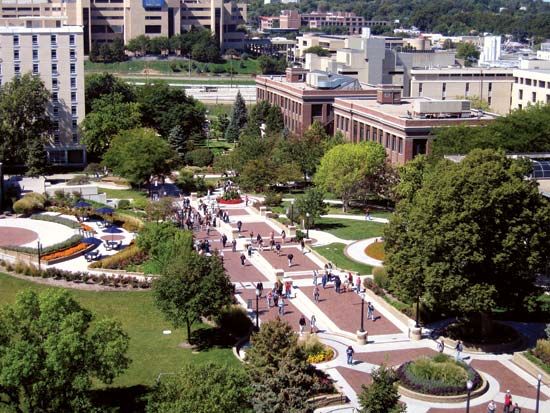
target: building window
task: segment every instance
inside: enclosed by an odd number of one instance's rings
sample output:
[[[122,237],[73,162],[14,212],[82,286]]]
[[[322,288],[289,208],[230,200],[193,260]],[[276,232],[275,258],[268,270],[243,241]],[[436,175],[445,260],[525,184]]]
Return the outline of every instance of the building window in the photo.
[[[54,132],[59,132],[59,121],[55,120],[57,121],[53,121],[53,126]]]
[[[19,75],[20,73],[20,66],[19,64],[15,64],[14,67],[14,71],[15,75]]]
[[[71,115],[73,116],[77,116],[77,107],[76,105],[72,105],[71,108]]]
[[[546,87],[545,81],[539,80],[539,87],[544,88]]]
[[[56,75],[58,74],[58,70],[57,65],[58,64],[54,63],[52,64],[51,65],[51,69],[52,75]]]
[[[19,45],[19,35],[13,35],[13,45],[14,47],[18,47]]]
[[[50,36],[50,41],[52,46],[57,46],[57,35],[54,34]]]
[[[76,130],[78,126],[77,121],[78,120],[74,119],[72,121],[72,128],[74,132]]]
[[[489,96],[487,100],[489,106],[491,106],[492,102],[492,97]]]
[[[469,83],[466,83],[465,86],[465,94],[467,95],[470,89],[470,87]]]
[[[13,52],[14,60],[16,60],[16,61],[20,59],[20,56],[19,49],[15,49]]]
[[[77,87],[76,84],[76,78],[72,77],[70,80],[70,82],[71,88],[75,88]]]
[[[72,63],[70,65],[70,73],[72,74],[76,74],[76,64]]]
[[[161,25],[145,25],[145,33],[148,34],[160,34],[161,32]]]
[[[74,49],[70,49],[70,59],[72,60],[76,59],[76,50]]]
[[[523,91],[521,88],[518,92],[518,99],[521,100],[523,99]]]
[[[33,66],[33,74],[35,75],[39,74],[39,65],[36,63],[34,63]]]
[[[546,95],[546,103],[549,104],[550,104],[550,95]]]
[[[38,46],[38,35],[32,35],[32,45],[34,46]]]
[[[58,87],[58,79],[56,78],[52,78],[52,89],[57,89]]]
[[[72,136],[72,142],[75,144],[79,143],[78,142],[78,135],[77,133],[73,133]]]
[[[77,98],[76,92],[72,91],[74,92],[71,92],[71,102],[76,102]]]
[[[421,83],[419,83],[419,94],[422,94],[423,90],[423,84]]]
[[[38,60],[38,51],[37,49],[33,49],[32,52],[32,56],[33,60]]]
[[[52,49],[51,52],[51,60],[57,60],[57,51],[56,49]]]
[[[76,44],[75,39],[75,35],[73,34],[72,33],[69,37],[69,42],[70,46],[75,46]]]
[[[53,106],[53,116],[56,117],[57,117],[59,113],[59,109],[58,106]]]
[[[398,150],[399,154],[402,154],[403,152],[403,138],[398,138]]]
[[[446,91],[446,83],[442,83],[442,92],[445,93]]]
[[[52,101],[55,103],[59,102],[58,101],[58,92],[53,92],[52,95]]]
[[[532,96],[531,100],[533,103],[536,102],[536,92],[532,92]]]
[[[490,81],[488,84],[488,91],[491,92],[492,90],[492,84]]]
[[[531,79],[525,79],[525,84],[529,86],[531,85]]]

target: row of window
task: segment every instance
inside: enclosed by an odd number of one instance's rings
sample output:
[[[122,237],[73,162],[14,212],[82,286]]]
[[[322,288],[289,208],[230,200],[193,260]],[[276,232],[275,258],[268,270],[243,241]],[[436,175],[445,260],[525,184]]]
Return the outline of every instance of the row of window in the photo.
[[[546,88],[550,89],[550,81],[546,81],[533,79],[523,78],[514,77],[514,82],[517,84],[523,84],[527,86],[532,86],[542,88]]]
[[[353,142],[369,141],[370,140],[380,143],[388,149],[403,154],[403,145],[404,139],[393,134],[391,134],[382,130],[358,121],[353,121],[353,127],[351,131],[350,126],[350,119],[344,116],[336,115],[335,118],[335,123],[336,129],[341,131],[346,134],[350,131],[350,137]]]
[[[531,101],[532,103],[536,103],[537,101],[537,92],[531,92]],[[518,98],[519,100],[523,100],[524,98],[524,91],[521,89],[519,89],[518,92]],[[546,103],[549,104],[550,102],[550,94],[546,94]]]
[[[59,101],[59,95],[57,91],[53,91],[52,94],[52,102],[54,105],[58,103]],[[77,104],[77,92],[75,91],[71,91],[71,103],[75,104],[76,102]]]
[[[470,83],[465,83],[465,94],[467,94],[470,90]],[[442,83],[442,91],[443,93],[446,92],[447,88],[447,83],[443,82],[445,83]],[[487,88],[488,92],[491,92],[492,90],[492,83],[490,82],[487,83]],[[423,91],[423,83],[419,83],[418,85],[419,89],[419,93],[422,93]],[[475,82],[475,84],[478,84],[480,82]]]
[[[51,34],[50,37],[50,44],[52,47],[56,47],[57,45],[58,34]],[[32,34],[32,43],[33,47],[37,47],[39,46],[39,42],[40,36],[36,34]],[[13,37],[13,46],[15,47],[19,47],[20,45],[20,35],[18,34],[14,34]],[[76,46],[76,35],[70,33],[69,38],[69,42],[70,46]]]
[[[74,117],[78,117],[77,105],[71,105],[71,116]],[[56,103],[54,105],[52,110],[54,118],[57,118],[59,115],[59,108]],[[75,121],[77,120],[73,120],[73,123],[77,122]]]
[[[58,50],[56,49],[51,49],[51,60],[56,61],[54,60],[58,60]],[[70,60],[75,60],[77,56],[76,51],[76,49],[70,49],[69,52],[69,56]],[[35,61],[39,59],[39,50],[37,49],[33,49],[32,52],[32,57],[33,61]],[[14,49],[14,61],[16,61],[20,60],[20,50],[18,49]]]

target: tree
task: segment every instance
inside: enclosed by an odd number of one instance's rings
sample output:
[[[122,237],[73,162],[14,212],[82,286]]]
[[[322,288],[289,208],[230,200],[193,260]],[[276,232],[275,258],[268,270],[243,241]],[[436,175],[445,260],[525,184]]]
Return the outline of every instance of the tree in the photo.
[[[431,167],[420,160],[404,178],[410,180],[403,192],[406,196],[399,202],[385,233],[386,265],[393,292],[401,299],[410,302],[421,293],[423,302],[430,308],[459,314],[481,323],[482,335],[490,334],[489,316],[495,308],[529,308],[538,292],[534,284],[536,274],[545,266],[550,248],[550,208],[538,192],[536,182],[524,180],[530,169],[529,162],[509,159],[502,151],[474,150],[458,165],[443,159]],[[418,284],[424,287],[419,291]]]
[[[0,136],[0,157],[5,167],[9,167],[22,164],[33,169],[33,175],[36,171],[37,163],[36,155],[38,147],[51,137],[52,124],[48,115],[48,109],[50,94],[39,77],[26,74],[20,77],[15,77],[0,88],[0,123],[2,132]]]
[[[28,290],[19,293],[14,304],[4,306],[0,314],[0,401],[18,413],[29,412],[58,412],[93,411],[87,394],[94,382],[112,383],[113,379],[125,370],[130,362],[126,355],[129,345],[129,339],[118,322],[108,319],[96,320],[93,314],[81,306],[66,289],[49,289],[39,293]]]
[[[307,362],[307,357],[297,342],[297,336],[292,330],[289,324],[278,318],[262,324],[259,332],[252,335],[251,340],[252,347],[246,353],[247,367],[251,380],[253,392],[252,401],[254,412],[263,413],[286,413],[307,411],[308,405],[307,399],[315,392],[314,368]]]
[[[28,149],[26,165],[27,168],[26,175],[32,177],[37,177],[45,174],[48,168],[48,164],[47,153],[45,149],[45,142],[39,139],[35,139],[30,142]]]
[[[232,412],[236,413],[249,411],[250,407],[251,388],[248,376],[243,370],[218,363],[209,362],[205,364],[184,364],[182,369],[176,375],[163,378],[150,393],[146,411],[150,413],[221,413]]]
[[[285,59],[280,59],[272,57],[266,55],[262,55],[257,59],[262,74],[277,74],[284,73],[286,69],[287,64]]]
[[[231,122],[237,125],[238,128],[241,129],[246,125],[247,119],[247,111],[246,104],[242,96],[239,91],[236,96],[232,110],[230,123]]]
[[[231,304],[233,300],[234,287],[224,269],[220,259],[197,254],[186,242],[182,249],[177,243],[172,254],[172,259],[163,269],[162,275],[153,282],[153,292],[156,306],[161,310],[165,317],[169,321],[177,328],[186,327],[188,340],[192,341],[191,330],[192,325],[203,317],[211,317],[217,315],[226,306]]]
[[[344,212],[347,209],[348,203],[353,196],[356,189],[366,179],[372,176],[385,162],[386,154],[383,146],[374,142],[369,141],[356,144],[343,144],[334,147],[323,156],[314,179],[315,184],[327,191],[331,191],[342,199]]]
[[[321,57],[326,57],[331,55],[330,51],[326,49],[321,46],[312,46],[304,50],[305,54],[309,53],[314,54]]]
[[[284,128],[284,121],[280,106],[273,105],[269,108],[268,113],[266,119],[266,134],[270,135],[273,134],[281,134]]]
[[[147,220],[152,221],[158,222],[165,221],[174,217],[177,211],[176,205],[174,202],[174,198],[165,196],[157,200],[149,200],[146,206],[145,211],[147,215]]]
[[[143,183],[149,183],[152,176],[162,176],[168,174],[171,170],[172,161],[175,157],[175,153],[167,142],[156,134],[155,130],[144,128],[137,128],[121,132],[113,138],[111,145],[104,156],[103,163],[117,175],[123,177],[134,185],[139,185]]]
[[[467,42],[459,42],[456,48],[456,57],[459,59],[464,59],[466,66],[471,66],[473,62],[477,61],[479,59],[480,53],[477,48],[473,43]]]
[[[91,111],[94,103],[96,100],[107,95],[119,95],[122,102],[128,103],[135,101],[135,91],[131,85],[109,73],[102,73],[100,74],[90,74],[85,77],[85,87],[86,109],[86,113]]]
[[[471,107],[471,108],[480,110],[485,111],[490,111],[490,107],[487,100],[486,99],[482,99],[478,96],[477,95],[473,95],[471,96],[457,96],[456,99],[465,100],[466,100],[470,101]]]
[[[225,139],[229,142],[235,142],[239,140],[240,130],[236,124],[232,122],[230,122],[225,132]]]
[[[148,256],[158,264],[157,267],[163,269],[172,258],[176,246],[184,251],[189,251],[192,247],[192,236],[189,232],[179,231],[177,227],[171,222],[166,222],[152,221],[146,223],[140,231],[136,240],[137,246],[142,250],[147,252]]]
[[[144,35],[140,35],[133,39],[131,39],[127,42],[126,49],[136,55],[141,56],[145,56],[150,49],[150,44],[151,40],[148,36]]]
[[[167,36],[159,36],[151,39],[150,44],[150,52],[157,55],[162,54],[160,55],[168,54],[170,47],[170,42]]]
[[[176,151],[180,160],[183,161],[185,157],[185,155],[189,150],[193,150],[193,142],[189,140],[189,136],[180,125],[175,125],[171,130],[168,136],[168,141],[173,149]]]
[[[297,199],[295,207],[299,212],[301,218],[305,220],[306,225],[309,229],[314,225],[315,219],[320,217],[322,215],[327,213],[329,207],[324,203],[325,192],[321,189],[313,187],[305,191],[304,196]],[[308,219],[306,214],[310,214]]]
[[[93,104],[92,111],[87,114],[81,125],[82,133],[82,143],[86,145],[89,152],[98,157],[99,157],[110,147],[113,136],[123,131],[138,127],[141,122],[141,117],[139,105],[135,103],[126,103],[121,95],[117,94],[106,95],[96,100]]]
[[[359,396],[359,401],[362,413],[406,413],[406,406],[398,401],[400,397],[397,388],[396,382],[398,380],[394,371],[382,364],[380,367],[371,372],[372,382],[368,387],[362,384],[362,390]]]

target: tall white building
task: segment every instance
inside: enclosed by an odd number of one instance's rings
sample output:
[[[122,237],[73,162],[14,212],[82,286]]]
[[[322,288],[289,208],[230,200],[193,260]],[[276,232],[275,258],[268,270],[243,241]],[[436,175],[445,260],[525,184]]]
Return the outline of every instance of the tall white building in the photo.
[[[484,63],[495,62],[500,60],[501,54],[501,36],[485,36],[483,43],[483,49],[480,55],[479,64]]]
[[[523,109],[530,105],[539,103],[542,104],[550,104],[550,61],[538,60],[521,60],[519,69],[514,69],[513,73],[514,77],[514,83],[512,93],[512,109]]]

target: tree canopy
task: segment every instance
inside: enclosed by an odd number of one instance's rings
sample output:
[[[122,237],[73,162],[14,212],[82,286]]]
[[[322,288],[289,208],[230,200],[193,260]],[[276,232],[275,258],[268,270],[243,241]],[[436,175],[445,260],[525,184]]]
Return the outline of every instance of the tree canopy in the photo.
[[[118,95],[121,101],[126,103],[135,101],[135,92],[132,86],[124,81],[109,73],[102,73],[100,74],[91,74],[86,76],[85,83],[86,113],[90,112],[95,101],[100,98],[106,95]]]
[[[30,290],[18,293],[15,304],[2,307],[0,314],[0,400],[18,413],[26,412],[41,413],[53,412],[68,413],[79,411],[93,411],[87,394],[93,382],[97,381],[109,384],[128,367],[130,361],[126,355],[130,341],[118,322],[109,319],[95,320],[93,314],[80,306],[66,289],[49,289],[39,294]]]
[[[168,174],[171,170],[172,161],[175,157],[175,153],[167,141],[158,136],[154,130],[146,128],[138,128],[124,131],[114,137],[109,148],[104,156],[103,163],[117,175],[123,177],[133,184],[138,185],[149,182],[152,176]]]
[[[381,364],[381,366],[371,372],[372,382],[369,386],[362,385],[362,390],[359,396],[359,401],[362,413],[402,413],[406,412],[406,405],[399,403],[399,395],[396,382],[398,380],[393,369]]]
[[[459,163],[442,160],[431,165],[422,158],[402,169],[401,182],[397,191],[401,198],[385,232],[385,262],[393,291],[400,299],[410,302],[419,296],[428,307],[454,312],[465,316],[488,314],[497,307],[513,309],[530,308],[537,291],[534,283],[536,275],[546,264],[550,246],[550,207],[538,192],[536,182],[524,179],[530,168],[529,162],[507,158],[503,152],[491,150],[474,150]]]

